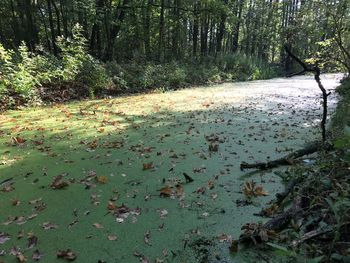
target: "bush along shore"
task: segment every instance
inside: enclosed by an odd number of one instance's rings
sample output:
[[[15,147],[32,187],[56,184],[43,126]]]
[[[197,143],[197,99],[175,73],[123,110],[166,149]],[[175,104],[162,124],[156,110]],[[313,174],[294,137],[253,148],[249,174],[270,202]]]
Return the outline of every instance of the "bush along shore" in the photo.
[[[191,85],[217,83],[228,81],[264,79],[276,77],[279,73],[277,68],[239,53],[214,57],[209,57],[179,62],[174,61],[165,63],[147,62],[137,58],[127,63],[119,64],[115,62],[102,63],[87,53],[87,42],[83,36],[81,27],[77,24],[73,31],[73,37],[67,39],[60,37],[57,42],[60,52],[58,58],[39,48],[35,54],[28,51],[24,41],[17,52],[4,48],[0,43],[0,109],[7,109],[30,104],[41,104],[47,102],[62,102],[73,99],[90,98],[104,94],[115,95],[123,93],[132,93],[158,89],[161,90],[174,89]]]
[[[350,262],[350,80],[346,79],[337,90],[341,98],[331,122],[328,146],[322,149],[311,163],[293,161],[293,166],[285,171],[278,173],[286,183],[285,191],[277,194],[275,200],[267,207],[262,209],[259,215],[268,219],[266,223],[248,223],[242,227],[242,232],[239,240],[234,240],[230,248],[235,255],[238,251],[244,253],[246,247],[254,247],[260,254],[263,249],[271,262],[310,262]]]

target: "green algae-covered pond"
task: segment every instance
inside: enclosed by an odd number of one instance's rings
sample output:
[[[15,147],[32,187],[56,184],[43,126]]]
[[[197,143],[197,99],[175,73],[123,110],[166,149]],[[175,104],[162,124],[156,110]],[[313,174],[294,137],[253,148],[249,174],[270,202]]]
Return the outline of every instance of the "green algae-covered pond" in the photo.
[[[241,162],[263,161],[281,156],[320,136],[318,125],[321,117],[320,93],[312,77],[295,77],[297,78],[235,83],[186,89],[177,91],[80,102],[7,112],[0,116],[0,262],[17,262],[16,255],[23,255],[28,261],[57,262],[75,258],[75,262],[240,262],[244,259],[229,254],[230,240],[238,238],[241,226],[248,222],[265,221],[256,215],[276,194],[284,189],[281,180],[274,172],[256,173],[241,172],[239,168]],[[245,183],[251,181],[261,185],[268,195],[256,197],[248,201],[242,190]],[[333,89],[338,85],[339,75],[326,75],[323,79],[326,89]],[[330,113],[335,108],[336,96],[330,95]],[[183,172],[191,177],[194,182],[186,182]],[[63,258],[57,259],[58,250]]]

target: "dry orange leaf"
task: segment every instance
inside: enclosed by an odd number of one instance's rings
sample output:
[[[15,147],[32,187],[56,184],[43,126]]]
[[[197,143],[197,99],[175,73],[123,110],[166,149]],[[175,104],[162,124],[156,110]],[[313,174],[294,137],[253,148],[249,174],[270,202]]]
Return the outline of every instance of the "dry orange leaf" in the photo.
[[[143,170],[148,170],[153,168],[153,162],[148,162],[150,163],[143,163]]]
[[[97,142],[97,140],[95,140],[90,143],[89,144],[89,148],[92,149],[96,149],[98,145]]]
[[[243,190],[244,194],[248,197],[255,196],[267,196],[268,194],[263,188],[261,185],[256,186],[256,183],[253,181],[249,181],[245,183]]]
[[[26,139],[19,137],[12,137],[12,140],[14,144],[19,145],[23,144],[25,141],[26,143]]]
[[[163,197],[170,197],[173,193],[173,191],[171,187],[167,186],[160,189],[160,196]]]
[[[57,258],[62,258],[69,261],[74,261],[76,258],[77,257],[76,254],[69,249],[65,250],[59,250],[57,253]]]
[[[110,210],[115,210],[116,208],[116,206],[114,202],[110,201],[108,201],[107,209]]]
[[[256,186],[255,191],[255,195],[258,196],[267,196],[268,194],[269,193],[265,191],[261,185],[260,186]]]

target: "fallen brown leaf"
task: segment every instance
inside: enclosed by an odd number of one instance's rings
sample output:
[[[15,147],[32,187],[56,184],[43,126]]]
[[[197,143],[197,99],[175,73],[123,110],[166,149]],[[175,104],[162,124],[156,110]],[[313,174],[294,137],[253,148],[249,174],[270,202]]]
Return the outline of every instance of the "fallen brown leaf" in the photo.
[[[153,162],[148,162],[150,163],[143,163],[143,170],[148,170],[153,168]]]
[[[62,258],[68,261],[74,261],[76,258],[77,257],[75,253],[74,253],[69,249],[65,250],[59,250],[57,253],[57,258]]]

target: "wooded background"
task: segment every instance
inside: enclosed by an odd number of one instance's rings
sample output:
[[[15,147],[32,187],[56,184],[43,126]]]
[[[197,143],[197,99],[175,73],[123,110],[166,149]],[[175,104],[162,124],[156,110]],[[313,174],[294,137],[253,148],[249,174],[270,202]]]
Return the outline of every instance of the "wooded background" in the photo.
[[[89,52],[97,58],[106,61],[115,60],[119,62],[141,58],[160,62],[195,57],[215,56],[221,54],[240,52],[270,63],[282,63],[286,71],[290,70],[291,60],[284,54],[283,47],[285,45],[305,59],[313,56],[319,51],[318,42],[334,38],[337,32],[336,28],[337,18],[348,10],[341,5],[349,1],[327,0],[319,1],[291,0],[128,0],[3,0],[0,9],[0,41],[7,48],[16,48],[24,40],[31,52],[41,50],[39,45],[57,56],[59,52],[56,43],[58,36],[71,37],[74,24],[79,23],[83,29],[83,34],[88,41]]]

